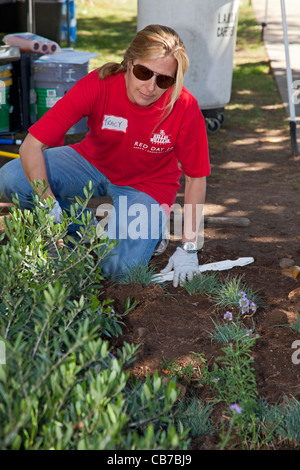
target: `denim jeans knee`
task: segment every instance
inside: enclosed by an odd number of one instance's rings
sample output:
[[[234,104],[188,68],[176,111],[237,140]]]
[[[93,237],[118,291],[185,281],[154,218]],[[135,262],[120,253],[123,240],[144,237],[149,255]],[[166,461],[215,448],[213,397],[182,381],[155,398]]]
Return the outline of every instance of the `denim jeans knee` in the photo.
[[[118,243],[108,256],[103,267],[103,272],[109,274],[110,277],[115,278],[129,270],[140,264],[146,265],[149,261],[158,242],[161,240],[163,231],[167,222],[167,215],[163,208],[150,196],[142,192],[130,187],[121,187],[110,185],[109,190],[113,200],[113,207],[107,227],[107,236],[111,239],[117,239]]]
[[[32,188],[23,170],[22,164],[20,158],[7,162],[3,167],[0,168],[0,193],[7,199],[11,201],[13,196],[17,195],[18,197],[21,209],[30,208],[32,199]]]

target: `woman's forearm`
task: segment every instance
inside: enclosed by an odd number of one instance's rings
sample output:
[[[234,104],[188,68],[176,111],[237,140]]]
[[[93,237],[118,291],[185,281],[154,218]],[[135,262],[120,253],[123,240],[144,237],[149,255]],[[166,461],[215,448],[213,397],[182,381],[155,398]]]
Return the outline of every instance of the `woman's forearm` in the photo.
[[[45,181],[47,188],[45,192],[43,192],[43,197],[46,198],[50,196],[54,199],[56,199],[49,185],[48,179],[43,152],[47,147],[30,134],[28,134],[25,139],[20,148],[20,157],[25,175],[30,183],[37,181]],[[40,188],[41,192],[42,195],[42,188]]]
[[[206,191],[206,177],[198,178],[192,178],[186,176],[185,179],[184,207],[184,227],[182,239],[183,242],[188,241],[197,242],[198,231],[200,226],[202,217],[204,217],[204,207]]]

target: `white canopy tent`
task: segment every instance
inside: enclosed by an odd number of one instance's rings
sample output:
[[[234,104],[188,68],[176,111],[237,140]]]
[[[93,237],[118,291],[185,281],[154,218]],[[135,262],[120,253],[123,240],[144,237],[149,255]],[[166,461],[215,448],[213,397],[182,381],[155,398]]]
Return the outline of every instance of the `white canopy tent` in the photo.
[[[285,0],[281,0],[282,20],[283,29],[284,37],[285,50],[286,60],[286,71],[288,91],[289,100],[290,122],[290,128],[292,149],[293,155],[296,156],[298,155],[297,137],[296,126],[296,120],[295,105],[293,97],[293,83],[292,72],[290,64],[289,47],[289,43],[287,26],[285,6]]]
[[[290,120],[290,129],[291,143],[293,156],[297,156],[299,154],[298,150],[297,139],[297,135],[296,116],[293,87],[293,81],[292,70],[290,60],[289,40],[288,33],[287,21],[285,4],[285,0],[280,0],[283,33],[285,53],[286,75],[288,95],[288,100]],[[262,37],[264,34],[264,29],[268,24],[268,9],[269,5],[268,0],[265,0],[264,20],[262,23],[263,32],[262,30]]]

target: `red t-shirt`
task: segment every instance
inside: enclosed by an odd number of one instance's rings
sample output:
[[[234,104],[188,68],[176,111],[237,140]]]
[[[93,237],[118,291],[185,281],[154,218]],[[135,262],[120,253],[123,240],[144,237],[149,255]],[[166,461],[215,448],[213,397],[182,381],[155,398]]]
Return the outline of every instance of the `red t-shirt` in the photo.
[[[180,186],[179,182],[182,172],[191,177],[202,177],[210,174],[210,169],[205,122],[196,100],[190,92],[184,88],[171,113],[157,126],[161,119],[163,107],[171,90],[167,90],[155,103],[146,107],[141,107],[131,102],[127,95],[125,81],[123,73],[100,80],[96,69],[79,81],[43,116],[29,129],[30,133],[41,142],[50,147],[62,145],[67,131],[83,117],[87,116],[88,131],[86,137],[79,143],[71,145],[75,150],[103,173],[114,184],[122,186],[127,185],[147,193],[161,204],[173,205]]]

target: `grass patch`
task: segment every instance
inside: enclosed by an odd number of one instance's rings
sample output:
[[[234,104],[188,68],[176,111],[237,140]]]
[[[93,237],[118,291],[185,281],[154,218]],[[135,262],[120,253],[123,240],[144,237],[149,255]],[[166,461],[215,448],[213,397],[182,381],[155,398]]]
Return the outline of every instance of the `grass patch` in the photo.
[[[250,287],[247,286],[243,280],[243,276],[235,275],[228,275],[225,279],[223,283],[218,290],[211,295],[210,299],[213,304],[217,307],[225,309],[232,308],[240,308],[240,297],[239,293],[244,292],[249,300],[250,304],[252,301],[258,307],[263,307],[263,302],[257,291],[255,291]]]
[[[100,55],[90,61],[90,68],[94,69],[108,62],[120,62],[126,49],[136,33],[137,5],[136,0],[101,0],[90,3],[84,2],[78,2],[77,9],[77,37],[75,49],[98,53]]]
[[[298,443],[300,442],[300,402],[294,397],[289,398],[285,398],[283,407],[278,410],[279,412],[277,416],[280,424],[278,432],[281,437],[286,439],[291,442]]]
[[[221,286],[221,282],[218,273],[212,271],[212,273],[196,275],[192,280],[183,282],[183,286],[188,292],[191,295],[198,293],[205,295],[216,293],[220,286]]]
[[[214,323],[215,330],[209,332],[209,334],[217,343],[227,344],[235,340],[247,342],[248,341],[252,341],[253,337],[253,329],[246,328],[244,324],[240,322],[229,321],[225,321],[221,324],[218,319],[216,321],[212,319],[213,325]]]
[[[212,273],[203,274],[195,276],[191,281],[185,281],[182,286],[187,290],[190,295],[198,294],[207,295],[212,303],[218,308],[226,309],[233,308],[241,308],[241,293],[244,293],[248,300],[248,306],[253,303],[257,307],[263,308],[265,307],[263,299],[258,292],[247,286],[243,280],[243,276],[233,275],[229,275],[223,279],[219,272],[210,272]]]
[[[176,416],[176,420],[179,426],[181,424],[186,429],[190,429],[190,436],[193,438],[198,437],[202,437],[208,433],[213,435],[214,428],[212,424],[211,415],[213,410],[213,406],[202,401],[195,397],[190,398],[186,398],[180,401],[178,406],[178,410]]]
[[[150,264],[145,264],[141,262],[136,265],[129,266],[124,273],[120,274],[114,281],[118,284],[132,284],[130,283],[148,285],[153,282],[153,276],[157,274],[154,266]]]

